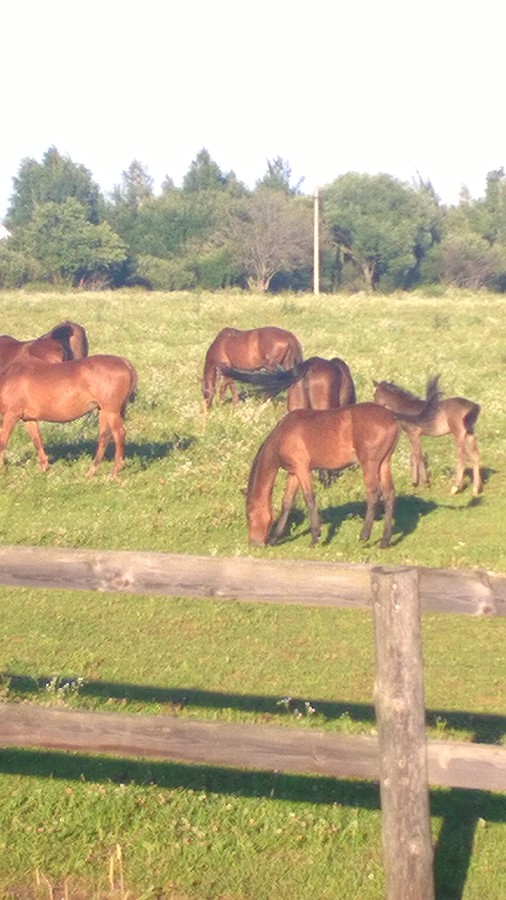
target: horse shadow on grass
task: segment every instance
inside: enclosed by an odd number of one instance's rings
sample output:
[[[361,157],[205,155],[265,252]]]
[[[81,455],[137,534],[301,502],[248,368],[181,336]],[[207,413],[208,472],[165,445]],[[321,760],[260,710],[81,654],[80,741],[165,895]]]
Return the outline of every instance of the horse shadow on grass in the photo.
[[[175,435],[172,439],[139,443],[132,441],[126,443],[125,450],[125,460],[129,460],[136,464],[136,467],[143,470],[147,469],[154,463],[178,452],[184,452],[197,442],[197,438],[193,436],[182,436]],[[91,462],[95,455],[97,447],[97,440],[83,438],[75,441],[58,441],[46,440],[45,447],[51,465],[58,462],[75,463],[84,456]],[[112,461],[114,457],[114,446],[111,441],[105,451],[104,461]],[[34,456],[28,448],[21,461],[25,462]]]
[[[405,497],[401,496],[397,498],[394,523],[394,531],[391,544],[395,545],[410,533],[415,530],[421,518],[437,509],[440,504],[417,497]],[[322,526],[328,526],[327,534],[321,542],[323,546],[330,544],[337,536],[344,522],[350,519],[355,519],[362,524],[365,514],[365,501],[350,501],[345,503],[319,510],[319,515]],[[287,525],[287,534],[277,543],[288,543],[296,540],[301,537],[301,533],[298,529],[307,521],[307,514],[305,509],[298,508],[291,511]],[[382,516],[381,507],[375,518],[377,522]],[[292,528],[297,528],[296,533],[289,533]],[[310,534],[309,527],[302,534]]]
[[[162,789],[204,791],[231,796],[265,798],[325,805],[334,804],[378,812],[381,808],[379,786],[376,782],[300,775],[262,770],[248,771],[226,766],[209,766],[123,757],[11,748],[0,750],[0,772],[5,774],[102,783],[156,785]],[[506,795],[476,790],[452,789],[433,789],[430,794],[431,815],[441,820],[434,861],[436,896],[445,900],[459,900],[463,897],[477,829],[485,822],[506,824]],[[208,709],[214,722],[216,710],[235,710],[262,716],[270,724],[278,724],[288,717],[308,715],[304,698],[278,698],[257,694],[240,695],[185,687],[167,687],[96,681],[80,685],[79,694],[84,701],[107,700],[109,708],[124,709],[125,702],[151,707],[155,704],[161,705],[165,714],[177,716],[187,708]],[[506,731],[506,716],[491,715],[433,709],[427,712],[427,724],[435,724],[443,718],[449,728],[467,730],[474,741],[499,742]],[[310,704],[317,714],[329,721],[339,719],[372,725],[376,722],[373,704],[337,702],[313,699]],[[32,699],[37,693],[44,694],[53,680],[51,676],[32,677],[5,673],[0,678],[19,699]]]
[[[416,495],[398,495],[396,499],[393,535],[390,546],[395,546],[403,540],[406,536],[415,531],[421,519],[438,509],[446,509],[455,513],[459,513],[463,510],[479,505],[482,501],[482,497],[471,497],[465,506],[428,500]],[[366,506],[364,501],[349,501],[349,502],[319,510],[319,515],[322,526],[328,526],[327,534],[321,542],[323,546],[329,545],[337,536],[343,523],[349,519],[356,519],[360,529],[364,520]],[[298,539],[303,535],[310,535],[310,530],[308,526],[302,533],[299,529],[307,522],[307,509],[298,508],[291,511],[288,519],[286,535],[278,543],[289,543]],[[381,503],[374,521],[381,521],[383,513]],[[374,530],[370,542],[374,543]]]

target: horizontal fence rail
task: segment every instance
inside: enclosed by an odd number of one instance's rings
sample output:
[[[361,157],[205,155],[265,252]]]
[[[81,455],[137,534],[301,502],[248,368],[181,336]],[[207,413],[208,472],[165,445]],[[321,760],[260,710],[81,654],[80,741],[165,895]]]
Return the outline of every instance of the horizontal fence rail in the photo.
[[[371,603],[371,575],[375,565],[289,560],[268,560],[246,557],[227,558],[130,551],[98,551],[78,549],[13,546],[2,546],[0,550],[0,585],[160,595],[331,607],[368,607]],[[430,569],[418,568],[421,608],[423,612],[500,616],[506,616],[506,575],[499,575],[483,570],[462,570]]]
[[[138,756],[188,763],[201,763],[304,774],[315,774],[340,778],[357,778],[377,781],[379,777],[379,750],[377,737],[344,735],[294,727],[186,721],[174,716],[130,714],[48,708],[33,704],[0,703],[0,746],[18,747]],[[506,748],[466,742],[428,741],[428,782],[433,785],[484,790],[506,790]]]

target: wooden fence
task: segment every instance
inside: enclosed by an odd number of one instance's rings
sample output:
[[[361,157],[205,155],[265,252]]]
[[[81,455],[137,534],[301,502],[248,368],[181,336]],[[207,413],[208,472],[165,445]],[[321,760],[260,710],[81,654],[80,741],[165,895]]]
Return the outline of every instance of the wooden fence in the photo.
[[[46,709],[33,704],[0,704],[0,745],[114,753],[172,760],[379,780],[386,875],[389,900],[434,897],[428,784],[489,790],[506,790],[506,747],[426,740],[421,631],[421,612],[429,611],[487,616],[506,616],[506,577],[483,571],[461,571],[259,559],[204,557],[123,551],[112,552],[28,547],[0,547],[0,585],[181,596],[334,607],[372,607],[375,630],[376,670],[374,691],[378,737],[351,737],[318,731],[266,726],[190,722],[170,716],[132,716],[60,709]]]

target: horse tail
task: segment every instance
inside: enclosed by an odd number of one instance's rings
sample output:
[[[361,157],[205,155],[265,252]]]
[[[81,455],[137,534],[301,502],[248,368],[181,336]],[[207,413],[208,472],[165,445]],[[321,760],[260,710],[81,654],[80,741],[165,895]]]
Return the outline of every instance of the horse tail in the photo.
[[[464,422],[467,434],[474,434],[476,423],[478,418],[481,411],[481,406],[477,403],[473,401],[468,401],[469,405],[469,409],[464,418]]]
[[[125,417],[127,405],[136,399],[138,380],[137,370],[129,360],[125,359],[124,360],[130,375],[130,384],[129,389],[122,406],[121,413],[123,419]]]
[[[339,357],[335,357],[330,361],[339,369],[341,376],[341,383],[339,391],[339,406],[344,406],[354,404],[356,403],[356,391],[354,381],[349,367],[345,361]]]
[[[258,388],[264,392],[274,396],[290,387],[304,376],[309,368],[310,360],[306,360],[288,370],[278,368],[275,372],[244,370],[224,366],[220,366],[220,370],[222,374],[234,380],[246,383]]]
[[[422,406],[418,413],[411,414],[409,413],[393,412],[394,417],[399,421],[407,424],[420,425],[424,426],[431,422],[435,415],[442,398],[442,393],[439,388],[439,383],[440,373],[428,379],[426,390],[426,396]]]

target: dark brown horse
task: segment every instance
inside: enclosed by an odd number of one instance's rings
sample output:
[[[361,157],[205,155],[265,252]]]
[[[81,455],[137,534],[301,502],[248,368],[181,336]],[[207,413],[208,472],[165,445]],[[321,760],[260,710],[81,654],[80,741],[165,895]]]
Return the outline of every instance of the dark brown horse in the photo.
[[[222,375],[223,366],[251,370],[266,369],[273,372],[279,367],[287,370],[302,361],[303,355],[300,343],[293,333],[274,326],[267,326],[244,331],[228,327],[219,332],[207,351],[205,362],[202,389],[207,408],[211,407],[216,390],[218,380]],[[234,380],[229,377],[223,377],[220,388],[220,398],[222,401],[228,387],[231,392],[233,401],[238,403],[239,395]]]
[[[12,432],[17,422],[23,421],[37,452],[40,467],[44,472],[48,467],[48,460],[43,445],[38,422],[43,421],[64,423],[77,419],[98,408],[99,430],[97,450],[88,474],[93,476],[102,460],[107,446],[112,437],[115,448],[113,478],[119,473],[124,464],[125,431],[123,421],[127,402],[133,395],[137,381],[136,370],[130,362],[122,357],[106,355],[95,355],[78,360],[64,361],[58,365],[35,360],[25,363],[14,363],[0,375],[0,413],[3,419],[0,435],[0,458],[3,463],[5,450]]]
[[[0,372],[4,371],[8,366],[15,362],[29,361],[33,359],[38,359],[50,363],[55,363],[73,359],[79,359],[88,355],[88,344],[86,332],[83,326],[66,320],[38,338],[25,341],[19,340],[9,335],[0,335]]]
[[[431,420],[423,424],[403,423],[403,427],[407,434],[411,445],[411,467],[413,484],[429,484],[429,478],[425,461],[421,447],[421,439],[423,435],[435,437],[452,434],[456,445],[457,461],[455,480],[450,491],[453,495],[462,489],[467,456],[471,461],[473,475],[473,496],[479,495],[482,490],[481,466],[480,455],[474,431],[480,411],[479,403],[457,396],[440,399]],[[373,381],[375,389],[374,394],[374,401],[396,412],[405,413],[418,413],[425,401],[406,390],[390,382],[384,381]]]
[[[340,407],[356,402],[356,395],[354,383],[349,367],[342,359],[335,357],[330,360],[315,356],[298,363],[291,369],[272,372],[259,371],[255,372],[228,367],[222,370],[224,375],[235,380],[251,384],[261,389],[272,397],[287,389],[287,407],[289,411],[297,409],[314,409],[321,410]]]
[[[391,459],[400,433],[399,416],[373,403],[361,403],[331,410],[294,410],[284,416],[259,448],[251,468],[248,482],[246,507],[249,539],[252,544],[275,543],[282,535],[298,489],[302,491],[308,511],[313,544],[319,540],[321,528],[313,490],[311,471],[315,469],[339,469],[358,463],[362,469],[366,490],[366,515],[360,538],[365,541],[369,539],[377,505],[382,495],[385,508],[384,528],[380,547],[389,547],[392,534],[395,494],[391,471]],[[287,480],[281,512],[276,525],[270,535],[273,520],[272,497],[275,481],[280,467],[287,471]],[[438,395],[435,389],[416,418],[420,421],[431,416]]]

